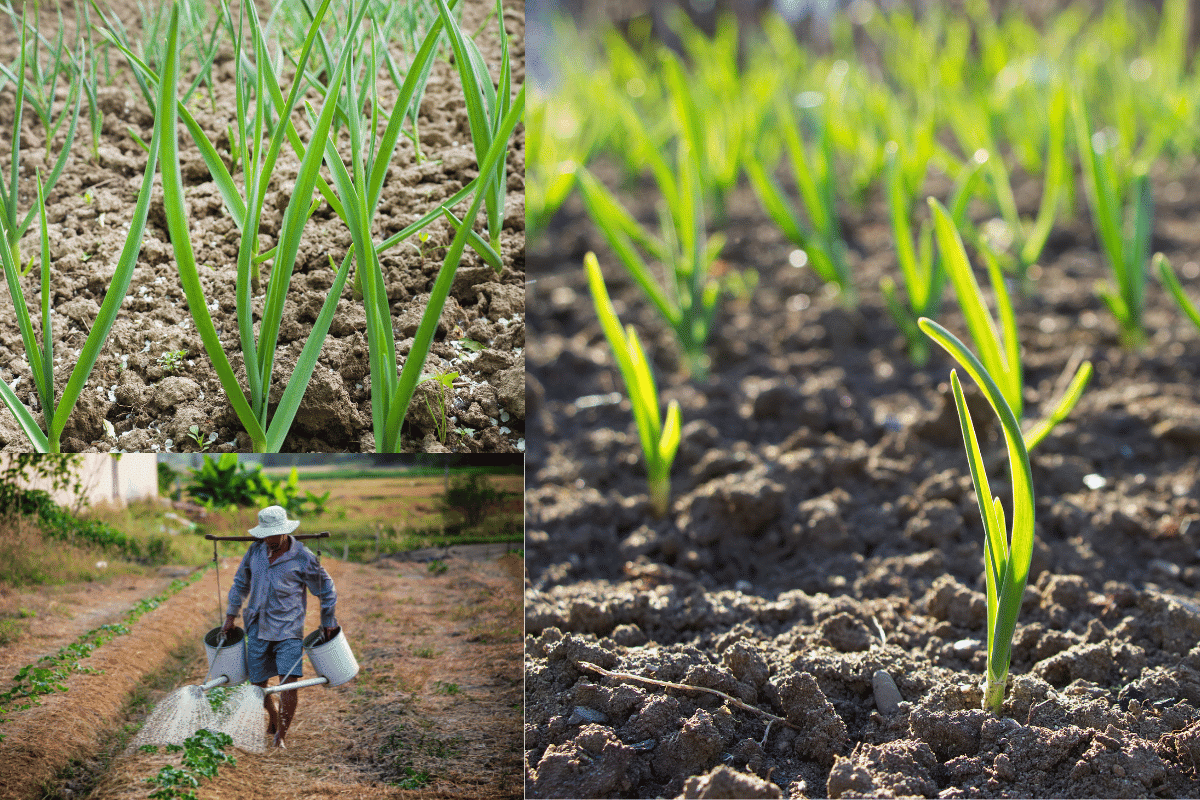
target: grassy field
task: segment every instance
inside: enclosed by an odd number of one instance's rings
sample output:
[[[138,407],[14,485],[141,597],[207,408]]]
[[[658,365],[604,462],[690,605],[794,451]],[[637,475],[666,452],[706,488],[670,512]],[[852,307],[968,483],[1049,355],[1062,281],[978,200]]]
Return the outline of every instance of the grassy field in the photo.
[[[364,475],[358,470],[334,471],[317,469],[298,471],[300,490],[319,495],[330,493],[324,514],[301,517],[300,533],[331,532],[331,538],[319,541],[322,551],[354,561],[365,561],[375,556],[378,536],[378,552],[382,555],[418,548],[481,542],[521,542],[523,533],[522,514],[523,475],[517,474],[490,474],[489,483],[508,495],[503,508],[474,529],[464,530],[458,535],[446,535],[445,526],[451,524],[440,511],[440,496],[445,490],[444,475],[414,477],[411,472],[381,471]],[[97,509],[88,513],[140,538],[170,534],[175,563],[196,565],[212,557],[212,542],[202,539],[208,533],[223,536],[243,535],[256,524],[257,508],[210,512],[205,518],[195,520],[192,528],[182,514],[152,504],[135,504],[123,510]],[[220,543],[218,552],[223,556],[240,557],[246,546],[244,542]],[[287,477],[288,469],[267,470],[272,478]],[[309,541],[314,551],[318,542]]]
[[[408,472],[386,472],[364,476],[355,471],[316,471],[300,472],[300,489],[317,495],[330,494],[323,514],[301,517],[300,533],[330,532],[332,537],[318,542],[325,553],[361,562],[382,555],[419,548],[483,542],[521,542],[523,477],[519,474],[490,474],[489,482],[507,495],[504,506],[478,526],[453,534],[454,520],[447,520],[440,509],[440,496],[445,490],[444,475],[416,476]],[[0,520],[0,588],[87,582],[119,574],[151,574],[163,564],[198,566],[212,558],[213,546],[203,535],[241,536],[256,524],[257,508],[210,512],[202,517],[156,503],[135,503],[120,509],[102,505],[83,511],[81,518],[102,521],[137,541],[148,554],[155,540],[160,543],[155,556],[135,559],[117,550],[91,545],[81,539],[48,539],[30,518],[13,517]],[[217,551],[221,557],[238,558],[245,552],[245,542],[219,542]]]
[[[523,477],[519,474],[490,474],[489,482],[507,495],[504,507],[477,527],[452,536],[444,533],[447,522],[439,508],[445,486],[443,474],[416,476],[409,472],[386,472],[364,476],[353,471],[317,471],[300,472],[300,492],[331,493],[324,514],[302,517],[299,533],[331,532],[331,538],[307,542],[314,551],[319,547],[323,555],[364,563],[379,555],[455,544],[509,542],[516,551],[523,545],[522,505]],[[164,564],[195,567],[212,560],[213,542],[203,539],[205,534],[241,536],[256,524],[257,508],[210,512],[203,519],[158,503],[146,502],[119,509],[101,505],[83,512],[82,518],[102,521],[137,541],[147,553],[155,540],[167,543],[156,550],[157,555],[136,560],[112,548],[96,547],[76,538],[50,539],[30,517],[0,517],[0,596],[28,587],[51,586],[67,591],[82,585],[107,585],[120,576],[155,576]],[[26,636],[36,614],[11,603],[0,609],[0,646],[16,643]],[[248,545],[243,542],[220,542],[217,551],[222,558],[240,559]]]

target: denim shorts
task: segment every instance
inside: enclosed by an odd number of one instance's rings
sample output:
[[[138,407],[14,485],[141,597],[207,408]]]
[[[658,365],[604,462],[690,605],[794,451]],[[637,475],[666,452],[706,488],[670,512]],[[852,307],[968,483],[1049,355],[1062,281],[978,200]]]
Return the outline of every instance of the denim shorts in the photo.
[[[257,622],[247,626],[247,663],[251,683],[264,683],[271,677],[277,675],[282,676],[289,675],[303,677],[302,655],[303,651],[301,638],[293,638],[280,641],[268,641],[260,640],[257,635],[258,629]]]

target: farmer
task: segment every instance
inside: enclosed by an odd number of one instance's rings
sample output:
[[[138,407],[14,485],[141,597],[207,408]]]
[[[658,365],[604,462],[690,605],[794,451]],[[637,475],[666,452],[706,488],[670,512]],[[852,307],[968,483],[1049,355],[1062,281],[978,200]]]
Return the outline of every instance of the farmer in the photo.
[[[333,581],[309,549],[289,535],[301,524],[288,519],[285,509],[279,506],[271,506],[259,511],[257,526],[248,532],[258,540],[251,545],[241,561],[228,596],[229,603],[223,631],[231,630],[244,599],[246,603],[244,615],[250,680],[254,685],[265,688],[271,675],[279,675],[281,684],[299,680],[303,673],[301,662],[303,629],[307,603],[306,587],[321,600],[321,625],[326,642],[338,634],[338,625],[335,618],[336,592]],[[274,746],[281,747],[296,710],[298,691],[281,692],[281,711],[277,709],[272,695],[266,695],[263,704],[270,717],[269,733],[274,734]]]

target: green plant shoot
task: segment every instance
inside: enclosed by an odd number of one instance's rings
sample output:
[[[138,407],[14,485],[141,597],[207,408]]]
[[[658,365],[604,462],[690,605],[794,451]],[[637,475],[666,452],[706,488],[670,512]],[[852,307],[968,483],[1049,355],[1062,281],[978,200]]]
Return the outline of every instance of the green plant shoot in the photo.
[[[1029,455],[1016,415],[988,370],[961,341],[939,324],[927,318],[917,321],[920,328],[951,355],[977,384],[999,418],[1007,445],[1012,489],[1012,531],[1006,529],[1005,513],[999,497],[992,495],[972,420],[956,371],[951,370],[951,381],[970,469],[985,532],[985,571],[987,591],[987,660],[983,706],[997,716],[1001,713],[1012,652],[1011,645],[1032,559],[1035,504]]]
[[[661,418],[657,389],[642,346],[634,328],[627,325],[624,332],[610,300],[596,256],[589,252],[585,257],[585,266],[596,312],[614,355],[628,391],[646,463],[650,501],[656,516],[664,516],[668,511],[670,499],[670,469],[680,442],[681,432],[680,410],[677,401],[672,400],[668,406],[665,421]]]
[[[848,306],[856,303],[856,295],[845,259],[845,246],[839,226],[834,187],[836,180],[833,145],[827,109],[818,108],[826,102],[818,93],[805,92],[795,102],[781,97],[776,104],[776,131],[781,138],[791,164],[807,223],[794,210],[784,191],[772,176],[774,168],[756,148],[751,148],[745,160],[744,168],[764,210],[792,242],[806,254],[809,263],[822,280],[837,287]],[[802,119],[814,125],[817,144],[810,151],[801,134]],[[798,119],[792,105],[797,105],[803,113]]]
[[[982,250],[995,297],[1000,324],[999,328],[986,306],[981,288],[976,280],[956,225],[945,207],[933,197],[928,199],[933,214],[935,233],[943,264],[954,286],[968,329],[982,361],[1018,420],[1022,417],[1024,384],[1015,316],[1000,268],[995,258],[986,247]],[[1064,419],[1079,400],[1092,374],[1092,363],[1084,360],[1080,365],[1063,394],[1047,416],[1035,424],[1024,434],[1025,446],[1031,450],[1047,436],[1056,425]]]
[[[261,340],[256,342],[250,317],[250,273],[255,234],[266,188],[284,133],[285,125],[277,125],[265,155],[258,152],[259,143],[248,162],[256,168],[246,202],[225,197],[228,208],[239,207],[243,215],[234,219],[242,231],[242,244],[239,248],[237,297],[239,328],[250,387],[249,400],[241,389],[209,313],[192,248],[184,204],[177,143],[177,48],[178,10],[174,10],[170,21],[166,54],[159,86],[159,126],[167,132],[161,138],[165,213],[188,306],[207,353],[224,389],[256,452],[277,452],[283,443],[314,370],[349,270],[348,257],[340,268],[273,415],[268,419],[274,360],[284,304],[324,150],[319,144],[304,152],[297,180],[281,223],[279,239],[262,314]],[[327,102],[313,128],[313,142],[324,142],[334,114],[334,102]],[[258,72],[257,96],[260,105],[266,100],[261,69]],[[254,36],[259,59],[266,55],[261,36]],[[299,77],[293,85],[292,104],[299,87]],[[346,50],[340,65],[343,69],[350,52]],[[330,2],[325,0],[319,15]],[[316,27],[310,32],[309,47]]]
[[[1119,178],[1116,157],[1103,131],[1093,134],[1084,103],[1077,94],[1073,99],[1077,144],[1083,166],[1084,182],[1093,221],[1116,284],[1099,286],[1099,294],[1118,322],[1122,344],[1130,348],[1141,347],[1146,340],[1143,323],[1146,271],[1153,225],[1154,208],[1149,179],[1144,168],[1136,169],[1125,186]]]
[[[709,268],[725,244],[724,234],[710,236],[706,233],[698,165],[695,156],[685,141],[677,145],[677,176],[668,169],[654,169],[664,200],[659,209],[662,237],[657,237],[645,230],[602,183],[581,165],[576,172],[581,194],[589,214],[617,256],[673,331],[693,376],[702,377],[707,373],[709,360],[704,350],[711,331],[720,294],[720,283],[709,278]],[[660,286],[639,249],[666,266],[666,288]]]
[[[1179,280],[1169,261],[1163,253],[1158,253],[1154,256],[1153,263],[1154,270],[1160,277],[1163,284],[1168,290],[1179,307],[1196,327],[1200,330],[1200,309],[1187,297]]]
[[[60,397],[55,401],[54,351],[50,309],[50,251],[45,206],[45,188],[39,178],[37,185],[41,241],[41,347],[37,343],[20,284],[19,265],[11,248],[0,246],[0,257],[44,419],[45,431],[41,429],[33,415],[6,383],[0,380],[0,397],[12,413],[37,452],[59,452],[62,433],[112,328],[128,289],[141,247],[157,164],[155,150],[149,156],[125,243],[121,252],[108,290]],[[156,128],[153,139],[156,145],[161,132]]]
[[[501,266],[499,255],[472,228],[476,214],[496,197],[494,183],[503,180],[503,169],[498,169],[508,154],[508,142],[524,111],[524,83],[514,99],[495,100],[506,110],[494,127],[488,127],[486,148],[480,157],[478,176],[459,192],[408,227],[377,245],[371,239],[372,220],[388,168],[388,156],[362,159],[365,134],[360,117],[347,120],[355,158],[348,168],[330,139],[325,138],[324,155],[340,200],[340,215],[347,221],[354,247],[352,252],[359,267],[366,315],[371,376],[371,405],[375,442],[378,452],[400,452],[401,426],[408,409],[465,247],[470,243],[493,268]],[[432,288],[409,354],[401,369],[394,341],[390,306],[378,255],[441,216],[448,220],[455,233]],[[395,110],[380,143],[379,152],[391,155],[403,116]],[[434,23],[413,63],[432,57],[441,26]],[[474,80],[491,81],[469,69],[463,74],[464,92],[468,97],[485,92]],[[407,96],[415,89],[416,73],[410,73],[400,91],[397,109],[406,108]],[[473,192],[472,203],[461,221],[448,210]],[[455,21],[443,2],[442,23],[448,25]],[[446,29],[452,41],[463,36],[459,29]],[[355,98],[353,85],[347,85],[346,92]],[[465,53],[468,45],[458,41],[457,47]],[[488,232],[500,233],[494,225]]]

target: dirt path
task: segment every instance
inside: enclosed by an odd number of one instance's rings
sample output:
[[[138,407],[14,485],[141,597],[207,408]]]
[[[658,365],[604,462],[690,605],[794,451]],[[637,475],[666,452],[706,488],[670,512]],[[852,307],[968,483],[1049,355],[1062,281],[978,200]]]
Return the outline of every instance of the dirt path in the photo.
[[[514,556],[488,561],[446,560],[447,571],[435,575],[423,564],[382,561],[375,567],[324,560],[339,590],[338,616],[362,669],[354,681],[341,687],[303,690],[286,750],[256,755],[236,751],[237,767],[222,769],[216,781],[202,785],[198,797],[243,798],[263,797],[360,798],[416,796],[418,788],[420,796],[469,797],[519,797],[521,793],[521,561]],[[178,757],[132,753],[117,756],[90,796],[105,799],[145,797],[145,779]],[[180,685],[202,681],[206,663],[198,642],[192,668]],[[305,630],[316,628],[320,609],[312,602]]]

